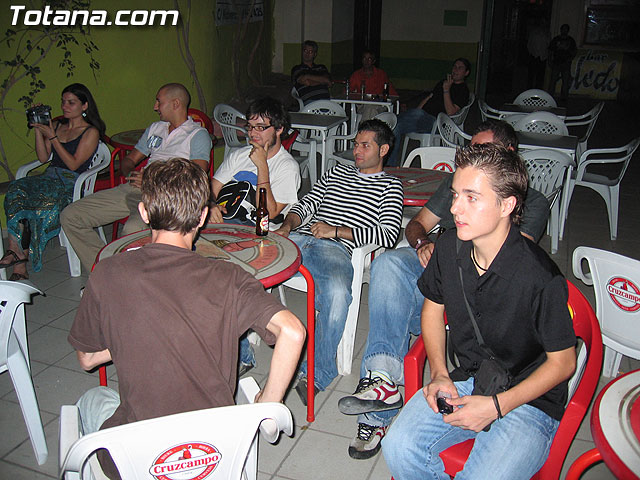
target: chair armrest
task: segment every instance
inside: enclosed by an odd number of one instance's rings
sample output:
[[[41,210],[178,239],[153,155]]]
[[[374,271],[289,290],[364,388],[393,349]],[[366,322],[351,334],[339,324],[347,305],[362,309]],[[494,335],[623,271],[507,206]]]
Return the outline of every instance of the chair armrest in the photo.
[[[16,173],[16,177],[14,178],[18,179],[26,177],[29,172],[34,169],[40,166],[45,165],[49,162],[47,162],[43,163],[38,160],[35,160],[19,167]]]
[[[426,359],[426,352],[423,341],[421,336],[416,339],[416,340],[404,358],[404,371],[405,393],[405,399],[410,399],[423,385],[423,378]]]
[[[97,175],[101,171],[106,169],[109,165],[109,163],[102,163],[88,169],[84,172],[79,175],[75,182],[74,189],[73,197],[73,201],[79,200],[82,196],[82,191],[85,181],[93,175]]]

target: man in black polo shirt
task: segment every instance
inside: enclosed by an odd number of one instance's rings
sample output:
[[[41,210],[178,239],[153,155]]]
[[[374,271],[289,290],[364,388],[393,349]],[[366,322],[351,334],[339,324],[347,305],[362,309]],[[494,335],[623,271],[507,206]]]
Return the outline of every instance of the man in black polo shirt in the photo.
[[[517,226],[527,186],[527,169],[516,153],[494,145],[477,145],[458,152],[452,190],[453,199],[451,209],[457,227],[442,234],[419,282],[419,288],[425,296],[421,321],[432,381],[408,402],[382,442],[384,457],[395,478],[447,478],[439,453],[452,445],[474,437],[475,444],[463,471],[463,478],[530,478],[545,462],[567,398],[567,380],[575,369],[575,338],[567,306],[568,292],[565,278],[543,250],[520,234]],[[475,379],[473,375],[489,354],[479,345],[465,300],[465,296],[484,340],[500,363],[513,376],[510,388],[492,396],[473,394]],[[451,339],[451,347],[461,365],[449,374],[446,359],[445,308]],[[441,415],[435,399],[440,393],[454,409],[449,415]]]
[[[298,93],[305,105],[313,101],[323,99],[330,99],[329,88],[331,84],[331,80],[330,73],[324,64],[315,64],[314,60],[317,55],[318,50],[318,46],[315,41],[307,40],[303,43],[302,50],[302,63],[293,67],[291,71],[291,78]]]
[[[471,64],[467,58],[459,58],[454,61],[451,73],[444,79],[437,83],[431,92],[418,104],[417,108],[409,109],[398,116],[397,124],[393,131],[396,138],[396,145],[387,162],[386,166],[397,166],[401,160],[399,157],[402,150],[402,138],[405,134],[413,132],[424,133],[431,133],[438,114],[442,112],[450,116],[454,115],[467,105],[470,94],[465,81],[470,72]]]

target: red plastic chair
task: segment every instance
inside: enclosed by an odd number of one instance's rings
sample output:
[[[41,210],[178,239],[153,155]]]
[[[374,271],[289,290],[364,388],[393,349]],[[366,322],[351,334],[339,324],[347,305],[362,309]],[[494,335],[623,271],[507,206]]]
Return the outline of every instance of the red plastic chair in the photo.
[[[586,413],[595,392],[600,375],[603,354],[602,337],[598,321],[592,307],[582,294],[571,282],[567,281],[569,290],[568,306],[572,316],[575,335],[584,341],[584,348],[579,352],[576,373],[569,383],[569,401],[551,446],[549,455],[544,465],[532,480],[545,480],[558,479],[569,448]],[[424,344],[421,337],[416,340],[404,359],[405,393],[407,399],[421,388],[426,358]],[[473,440],[468,440],[448,448],[440,454],[445,466],[445,472],[453,477],[462,469],[473,446]]]

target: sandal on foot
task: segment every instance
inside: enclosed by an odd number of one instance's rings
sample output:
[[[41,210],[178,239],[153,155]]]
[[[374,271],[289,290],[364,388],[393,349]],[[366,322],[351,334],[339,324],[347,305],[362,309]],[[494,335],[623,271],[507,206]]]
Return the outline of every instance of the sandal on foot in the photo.
[[[10,281],[21,281],[26,280],[29,278],[28,274],[24,274],[15,272],[11,274],[11,275],[9,278]]]
[[[7,249],[4,256],[0,259],[0,268],[5,268],[13,266],[17,264],[26,263],[28,258],[20,259],[15,252],[9,249]],[[6,259],[12,257],[13,259],[14,260],[8,263],[2,263],[2,261]]]

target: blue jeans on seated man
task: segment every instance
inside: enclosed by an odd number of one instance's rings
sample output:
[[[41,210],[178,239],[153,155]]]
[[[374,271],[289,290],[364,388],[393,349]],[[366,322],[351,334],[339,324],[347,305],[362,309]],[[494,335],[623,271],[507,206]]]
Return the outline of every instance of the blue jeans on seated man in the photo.
[[[386,251],[372,262],[368,301],[369,309],[369,331],[361,368],[361,378],[367,376],[368,371],[383,371],[397,384],[404,384],[404,374],[403,359],[409,348],[410,334],[419,335],[421,330],[420,318],[424,297],[417,287],[417,281],[424,270],[419,261],[415,250],[411,246]],[[357,422],[375,426],[388,426],[399,411],[398,409],[360,414]]]
[[[456,480],[474,479],[529,479],[540,469],[546,460],[559,422],[537,408],[526,404],[514,409],[501,419],[494,422],[488,432],[476,432],[447,424],[443,420],[441,414],[433,412],[424,398],[423,391],[419,390],[406,405],[382,441],[382,450],[389,469],[394,477],[405,480],[420,479],[432,479],[451,480],[444,470],[444,464],[438,454],[453,445],[475,437],[475,443],[462,471],[455,476]],[[460,396],[470,395],[473,389],[473,377],[464,382],[454,382]]]
[[[395,137],[395,145],[385,165],[388,166],[400,166],[400,162],[405,159],[399,159],[402,151],[402,141],[405,134],[414,132],[421,133],[431,133],[436,118],[422,109],[414,108],[401,113],[398,117],[396,126],[393,130]]]
[[[349,307],[352,301],[351,288],[353,277],[353,269],[350,256],[345,246],[339,242],[329,239],[319,239],[309,235],[300,234],[293,232],[289,237],[299,248],[301,252],[303,265],[309,270],[313,277],[315,285],[315,308],[317,312],[315,327],[315,374],[314,384],[320,390],[325,390],[332,381],[338,374],[336,360],[337,348],[342,337]],[[307,364],[305,360],[301,366],[298,378],[307,376]]]

